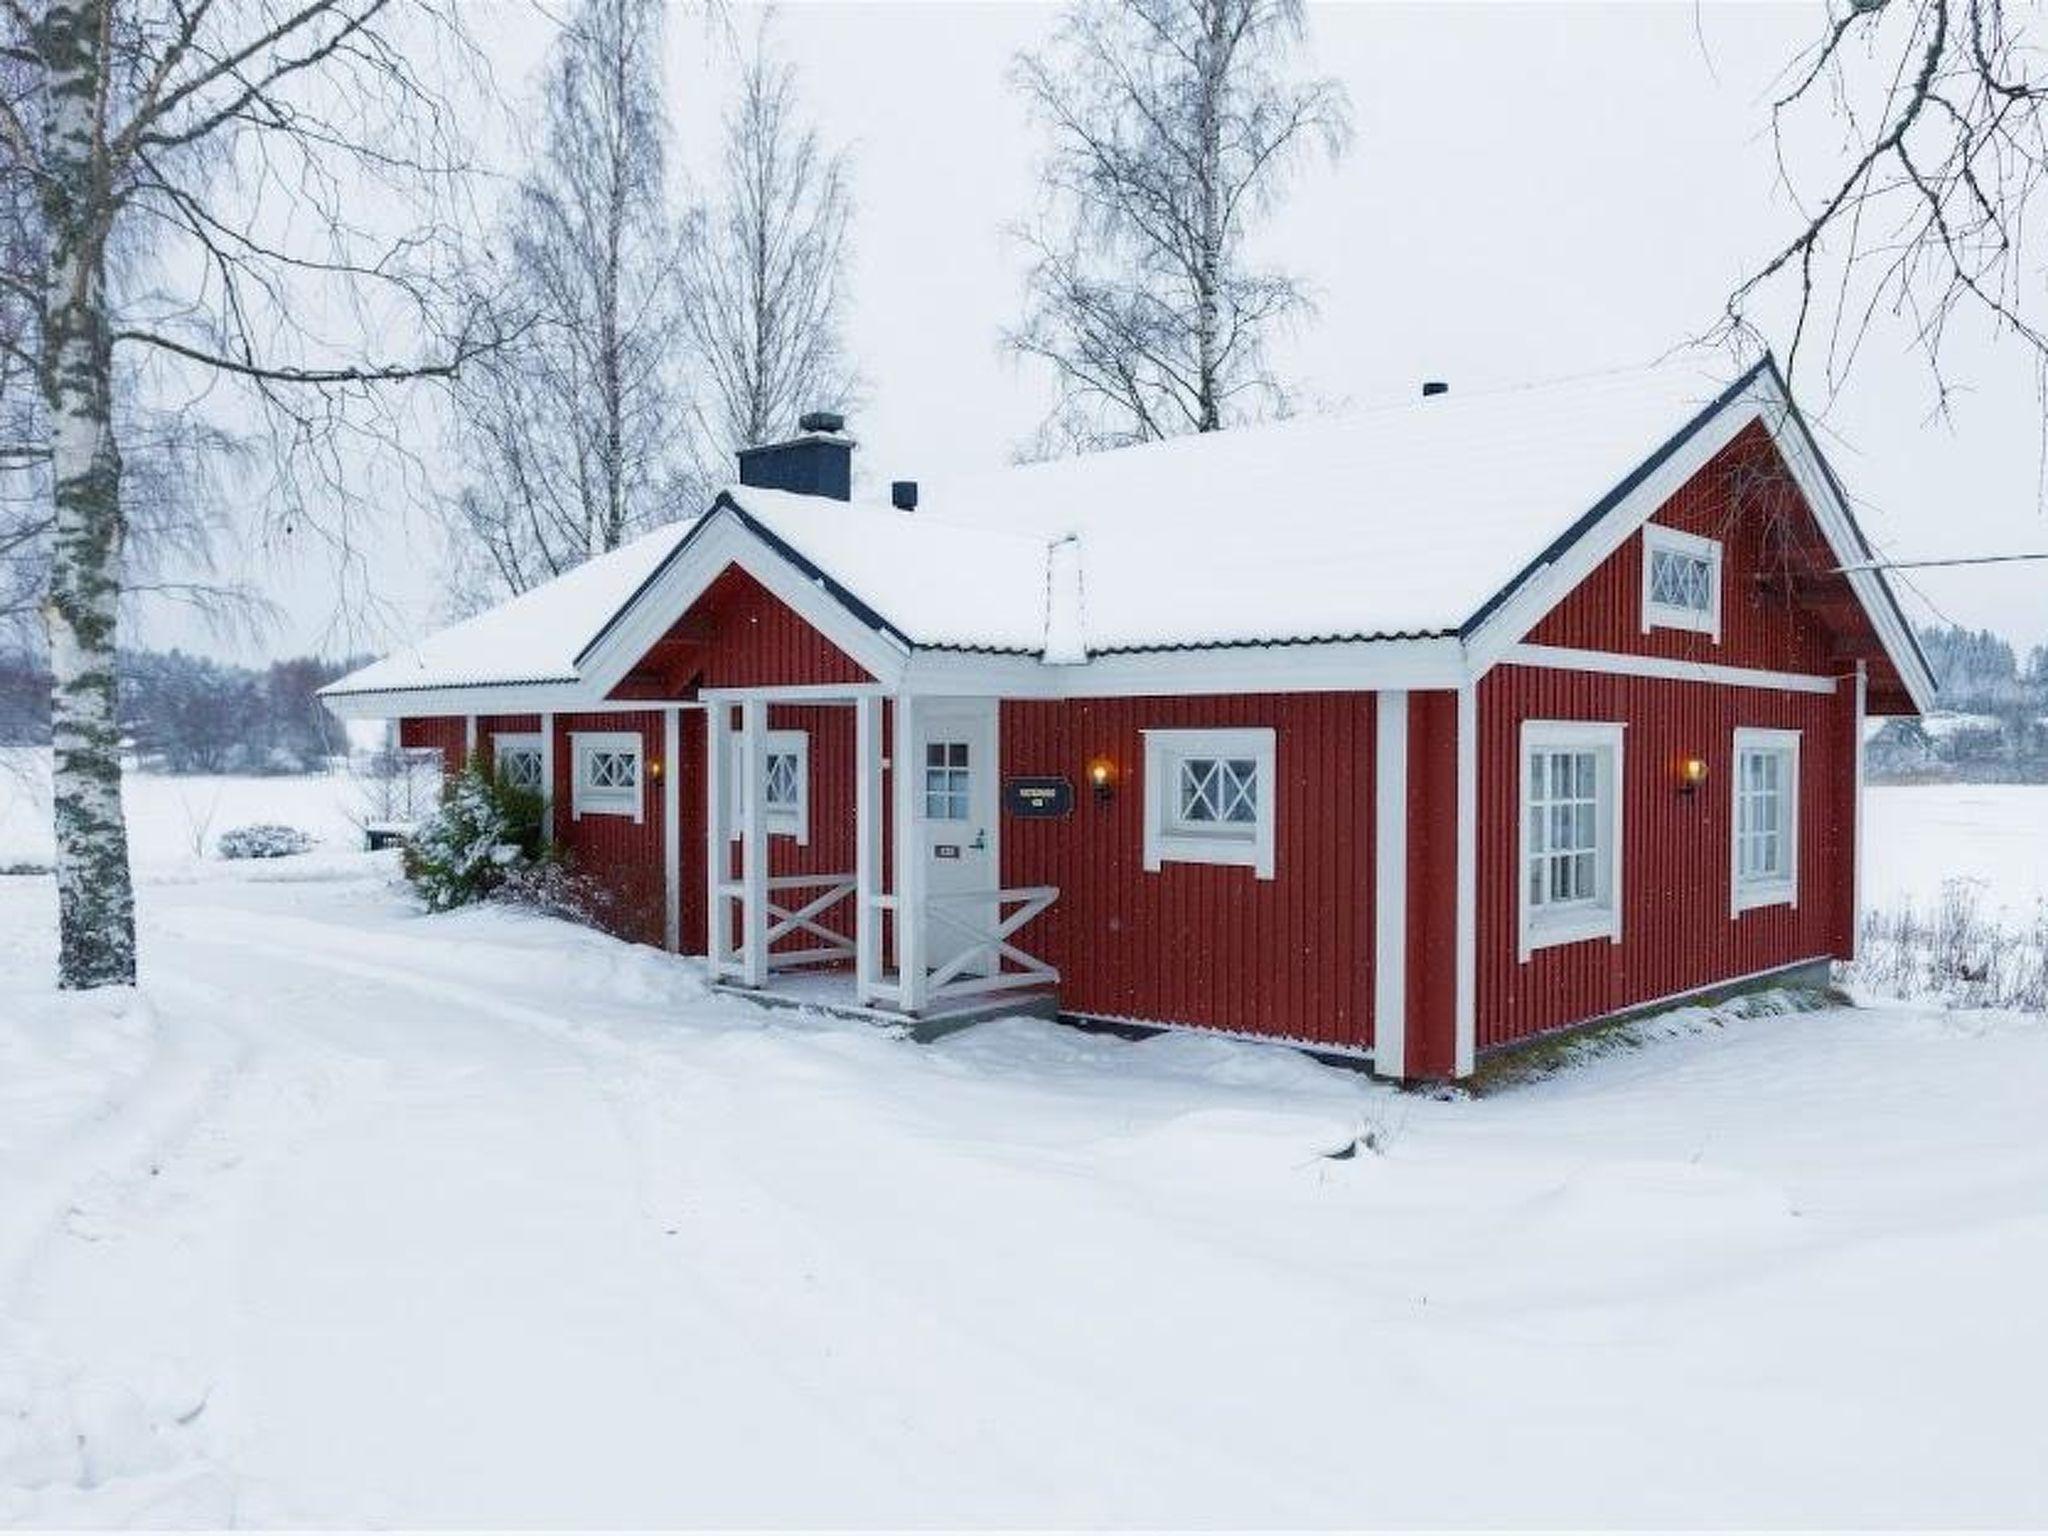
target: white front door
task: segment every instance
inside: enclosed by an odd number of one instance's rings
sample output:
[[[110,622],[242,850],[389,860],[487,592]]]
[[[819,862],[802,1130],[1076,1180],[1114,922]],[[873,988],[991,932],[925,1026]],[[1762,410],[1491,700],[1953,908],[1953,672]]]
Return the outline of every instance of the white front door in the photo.
[[[942,967],[975,942],[959,923],[985,933],[996,925],[998,908],[993,898],[1000,885],[997,812],[998,731],[996,702],[992,700],[920,700],[917,709],[917,751],[919,843],[926,861],[925,964],[934,969]],[[984,955],[967,969],[973,974],[991,970]],[[957,898],[986,892],[987,902],[971,902]]]

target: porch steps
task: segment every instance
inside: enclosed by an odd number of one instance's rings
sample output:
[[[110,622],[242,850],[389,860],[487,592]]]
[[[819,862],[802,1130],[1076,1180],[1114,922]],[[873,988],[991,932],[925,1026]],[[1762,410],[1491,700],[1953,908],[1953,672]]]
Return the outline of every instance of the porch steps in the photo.
[[[771,989],[752,989],[730,983],[715,983],[712,988],[721,994],[750,1001],[765,1008],[813,1011],[837,1017],[905,1028],[913,1039],[926,1043],[985,1020],[1018,1016],[1056,1018],[1060,1015],[1056,990],[1041,986],[974,996],[935,1005],[916,1015],[883,1006],[857,1004],[849,999],[844,979],[821,975],[800,977],[778,975]]]

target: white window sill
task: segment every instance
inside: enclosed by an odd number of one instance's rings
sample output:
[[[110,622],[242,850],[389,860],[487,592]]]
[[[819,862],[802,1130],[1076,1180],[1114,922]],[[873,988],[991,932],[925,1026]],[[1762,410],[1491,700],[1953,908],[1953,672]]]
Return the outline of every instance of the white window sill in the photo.
[[[1536,950],[1597,939],[1606,939],[1616,943],[1621,942],[1617,915],[1610,909],[1605,907],[1531,918],[1522,938],[1523,959]]]
[[[1735,915],[1739,916],[1748,911],[1783,905],[1797,908],[1797,887],[1788,883],[1767,884],[1737,885],[1735,897]]]
[[[1163,833],[1157,836],[1149,852],[1145,868],[1155,872],[1162,863],[1184,863],[1255,868],[1261,878],[1272,879],[1272,870],[1260,868],[1259,850],[1255,837],[1213,837]]]
[[[587,800],[575,803],[572,808],[573,819],[581,819],[588,816],[614,816],[639,822],[642,818],[637,798],[633,801],[592,802]]]
[[[1647,605],[1643,625],[1645,632],[1661,628],[1687,631],[1707,634],[1718,644],[1720,639],[1718,622],[1714,615],[1690,610]]]

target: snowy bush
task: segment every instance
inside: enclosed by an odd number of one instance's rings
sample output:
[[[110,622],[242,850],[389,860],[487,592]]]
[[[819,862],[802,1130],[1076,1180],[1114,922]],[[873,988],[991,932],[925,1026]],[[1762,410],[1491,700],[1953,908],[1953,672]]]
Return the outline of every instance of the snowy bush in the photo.
[[[494,899],[543,915],[563,919],[610,933],[628,933],[631,927],[627,905],[618,888],[585,874],[563,860],[550,857],[521,864],[510,870],[493,894]]]
[[[1924,914],[1911,905],[1864,914],[1857,960],[1843,968],[1844,979],[1903,998],[1933,998],[1958,1007],[2001,1008],[2048,1013],[2048,903],[2038,904],[2030,920],[2005,924],[1984,912],[1979,882],[1950,879],[1932,911]]]
[[[431,911],[443,911],[484,899],[500,887],[514,871],[540,857],[543,802],[537,793],[504,784],[475,763],[446,783],[439,807],[421,823],[404,847],[403,864],[406,875]]]
[[[315,839],[299,829],[281,824],[255,824],[231,829],[220,836],[216,845],[220,857],[232,860],[278,858],[304,853],[314,846]]]

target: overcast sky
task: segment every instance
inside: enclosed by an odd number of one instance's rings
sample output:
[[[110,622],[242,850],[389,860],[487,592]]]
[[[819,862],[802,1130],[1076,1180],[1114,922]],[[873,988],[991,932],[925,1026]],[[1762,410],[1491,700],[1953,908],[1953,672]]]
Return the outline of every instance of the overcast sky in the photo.
[[[1303,175],[1262,242],[1262,254],[1291,266],[1318,295],[1318,319],[1275,349],[1283,373],[1311,400],[1364,402],[1411,394],[1425,377],[1472,389],[1642,363],[1712,324],[1730,287],[1791,231],[1789,208],[1773,184],[1765,101],[1774,75],[1817,30],[1824,14],[1818,1],[1788,5],[1312,4],[1305,67],[1341,79],[1351,96],[1358,134],[1344,161]],[[1058,16],[1050,4],[844,3],[782,5],[776,29],[823,131],[855,152],[857,215],[850,341],[869,393],[852,426],[866,484],[999,466],[1040,421],[1045,380],[1002,356],[996,337],[1018,311],[1020,266],[1001,229],[1031,206],[1040,139],[1005,80],[1014,53],[1042,42]],[[2030,359],[1981,335],[1952,356],[1952,373],[1970,387],[1949,423],[1935,419],[1928,369],[1896,328],[1875,336],[1839,397],[1808,400],[1870,537],[1895,558],[2048,549],[2040,486],[2042,414]],[[288,622],[259,645],[215,641],[179,619],[151,615],[140,638],[240,654],[336,646],[333,583],[317,559],[252,544],[247,573],[284,605]],[[2048,564],[1914,575],[1906,599],[1915,612],[2003,630],[2024,646],[2048,642]],[[690,174],[709,169],[728,61],[712,31],[680,18],[671,31],[670,88],[679,159]],[[439,551],[428,528],[394,520],[371,557],[394,610],[368,639],[386,642],[437,623]],[[546,42],[546,24],[510,0],[497,0],[492,43],[508,89],[518,92]]]

